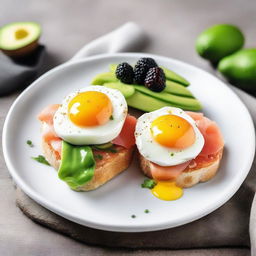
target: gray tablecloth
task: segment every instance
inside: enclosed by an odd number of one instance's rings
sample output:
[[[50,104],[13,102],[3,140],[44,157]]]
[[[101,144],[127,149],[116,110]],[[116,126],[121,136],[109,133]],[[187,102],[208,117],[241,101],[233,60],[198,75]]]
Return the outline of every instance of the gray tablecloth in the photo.
[[[8,95],[14,92],[21,91],[29,85],[37,76],[39,71],[43,65],[43,61],[45,54],[45,46],[39,46],[33,53],[28,56],[22,58],[16,59],[11,58],[7,56],[1,52],[0,55],[0,97]]]
[[[71,57],[83,44],[123,23],[128,20],[134,20],[144,27],[153,39],[152,43],[145,51],[172,57],[180,59],[196,65],[209,71],[213,72],[209,65],[197,56],[194,50],[194,39],[199,32],[209,25],[221,22],[230,22],[240,25],[247,36],[247,45],[252,46],[255,39],[254,26],[253,21],[256,8],[255,1],[237,1],[233,0],[225,1],[196,0],[186,1],[167,1],[163,0],[157,1],[146,0],[121,2],[112,0],[108,1],[56,1],[37,1],[33,0],[15,1],[1,0],[2,17],[4,22],[20,20],[36,20],[43,24],[44,32],[42,40],[49,48],[48,67],[64,61]],[[7,171],[1,154],[0,163],[0,194],[4,195],[0,202],[0,255],[13,255],[17,253],[21,255],[69,255],[73,254],[88,255],[96,255],[111,254],[124,255],[126,251],[115,251],[107,249],[85,246],[37,225],[26,219],[14,205],[15,198],[12,183]],[[245,249],[221,249],[204,251],[197,250],[189,251],[193,255],[231,255],[248,255],[249,251]],[[0,120],[2,124],[7,111],[16,95],[0,98]],[[141,255],[145,254],[160,255],[188,255],[188,252],[180,251],[163,251],[137,251],[133,254]],[[252,187],[255,184],[253,180],[249,180]],[[246,240],[248,242],[248,235]]]

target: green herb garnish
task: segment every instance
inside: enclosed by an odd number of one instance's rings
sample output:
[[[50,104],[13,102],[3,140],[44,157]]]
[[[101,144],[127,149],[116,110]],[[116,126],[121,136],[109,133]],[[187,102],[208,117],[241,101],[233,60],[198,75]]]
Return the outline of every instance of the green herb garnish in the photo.
[[[131,218],[136,218],[136,215],[131,215]]]
[[[173,151],[172,153],[170,153],[171,156],[175,156],[174,155]]]
[[[110,118],[110,120],[114,120],[113,115],[111,115]]]
[[[102,160],[103,158],[103,156],[99,154],[94,156],[96,158],[94,159]]]
[[[51,166],[50,165],[47,160],[46,160],[44,156],[40,155],[36,156],[38,157],[32,157],[32,159],[36,160],[37,162],[47,165]]]
[[[107,143],[105,144],[99,145],[92,145],[91,147],[94,149],[105,152],[117,153],[118,152],[117,149],[116,150],[112,143]],[[112,144],[110,146],[108,145],[107,144]]]
[[[118,151],[114,148],[110,148],[105,151],[108,151],[112,153],[117,153]]]
[[[155,188],[153,187],[157,184],[155,180],[151,179],[145,179],[143,183],[141,185],[142,188],[146,188],[150,189]]]
[[[151,212],[147,209],[145,209],[144,213],[149,213]]]
[[[27,146],[28,144],[31,148],[32,147],[34,146],[31,140],[27,140],[26,144],[27,142]]]

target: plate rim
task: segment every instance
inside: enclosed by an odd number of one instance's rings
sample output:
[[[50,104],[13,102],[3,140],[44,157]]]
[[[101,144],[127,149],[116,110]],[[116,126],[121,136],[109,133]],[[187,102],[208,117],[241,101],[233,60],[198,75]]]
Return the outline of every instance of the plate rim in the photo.
[[[255,133],[253,121],[248,109],[242,101],[233,90],[230,89],[223,81],[206,71],[191,64],[175,59],[158,55],[147,53],[131,52],[133,53],[109,53],[101,54],[77,60],[68,61],[48,71],[38,78],[19,95],[12,104],[8,112],[4,122],[2,136],[2,144],[3,154],[7,168],[13,179],[22,190],[30,197],[38,203],[49,210],[67,219],[85,226],[102,230],[121,232],[142,232],[162,230],[183,225],[201,218],[207,215],[217,209],[229,200],[237,191],[247,176],[251,168],[255,153]],[[67,66],[71,66],[77,63],[86,62],[93,60],[99,60],[103,58],[122,57],[132,57],[145,56],[175,62],[180,65],[191,68],[197,71],[202,72],[214,79],[222,83],[223,86],[232,93],[235,98],[239,101],[242,108],[247,115],[248,123],[250,126],[249,130],[253,139],[249,152],[251,152],[246,165],[244,168],[246,170],[240,178],[236,180],[236,181],[225,197],[223,196],[220,200],[203,212],[195,214],[188,219],[184,218],[178,223],[174,225],[167,222],[153,225],[143,224],[120,225],[115,225],[97,222],[89,220],[80,220],[79,215],[68,212],[61,207],[55,206],[33,189],[28,186],[24,180],[20,177],[12,164],[12,162],[9,157],[6,139],[8,135],[8,125],[16,106],[22,99],[25,94],[33,88],[36,88],[38,82],[55,72],[64,68]]]

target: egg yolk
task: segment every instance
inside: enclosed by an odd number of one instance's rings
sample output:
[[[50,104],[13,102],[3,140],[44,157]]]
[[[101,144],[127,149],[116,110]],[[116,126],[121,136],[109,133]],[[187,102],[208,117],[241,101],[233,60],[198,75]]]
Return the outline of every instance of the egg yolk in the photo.
[[[169,115],[164,115],[157,118],[151,123],[151,133],[155,141],[160,144],[167,147],[178,149],[184,149],[194,144],[195,140],[195,134],[194,130],[192,126],[188,121],[181,117],[176,115],[168,114]]]
[[[171,181],[165,182],[167,181],[159,181],[151,191],[154,196],[162,200],[170,201],[179,199],[183,194],[183,189],[177,186],[174,181],[170,182]]]
[[[97,126],[102,125],[109,121],[112,114],[112,104],[108,96],[102,92],[94,91],[89,91],[80,93],[71,100],[68,106],[68,114],[71,121],[78,126],[86,127],[91,126]]]

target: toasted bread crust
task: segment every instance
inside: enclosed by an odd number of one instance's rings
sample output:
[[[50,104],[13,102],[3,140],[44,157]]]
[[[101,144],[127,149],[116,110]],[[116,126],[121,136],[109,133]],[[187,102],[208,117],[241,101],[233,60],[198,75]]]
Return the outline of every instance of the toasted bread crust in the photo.
[[[220,161],[222,157],[223,152],[222,148],[218,153],[216,159],[210,163],[206,164],[203,166],[199,168],[193,168],[191,171],[188,166],[178,177],[177,176],[176,183],[177,185],[184,188],[191,187],[195,185],[200,182],[205,182],[209,180],[214,177],[218,170]],[[143,173],[147,176],[151,178],[152,178],[150,166],[150,161],[146,159],[140,154],[139,155],[139,161],[140,167]]]
[[[120,148],[117,153],[109,153],[104,159],[100,160],[96,160],[96,166],[93,179],[84,185],[79,188],[79,191],[86,191],[93,190],[104,184],[111,179],[126,169],[127,169],[131,162],[134,149],[134,147],[128,149],[121,147]],[[61,160],[58,159],[57,155],[51,146],[42,138],[42,145],[43,153],[47,161],[58,171],[60,164]]]

